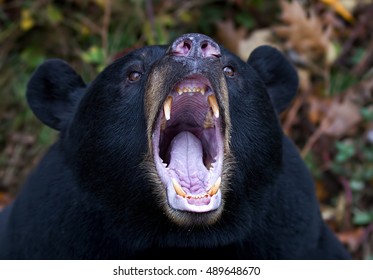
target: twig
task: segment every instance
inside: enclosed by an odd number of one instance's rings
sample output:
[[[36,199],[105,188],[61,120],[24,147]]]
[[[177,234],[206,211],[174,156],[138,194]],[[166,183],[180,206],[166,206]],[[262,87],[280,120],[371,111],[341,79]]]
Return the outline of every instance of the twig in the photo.
[[[350,212],[351,214],[351,208],[353,197],[351,188],[349,183],[347,179],[343,177],[340,177],[339,180],[344,188],[346,200],[346,206],[345,217],[344,222],[345,220],[345,225],[349,230],[352,226],[351,217]]]
[[[294,101],[294,102],[287,114],[287,116],[283,125],[283,127],[285,134],[289,134],[291,128],[293,124],[297,114],[303,102],[303,97],[302,99],[299,95]]]
[[[100,34],[102,31],[102,29],[89,18],[85,16],[81,15],[78,16],[80,17],[74,17],[79,21],[81,22],[89,28],[92,33],[96,34]]]
[[[149,20],[150,26],[150,30],[152,38],[150,38],[151,43],[152,42],[155,42],[155,33],[156,35],[155,28],[155,20],[153,6],[152,0],[146,0],[146,13]]]
[[[306,156],[313,146],[322,135],[323,133],[323,127],[321,124],[311,136],[306,143],[301,152],[301,154],[303,158]]]
[[[373,60],[373,41],[371,41],[369,45],[366,49],[366,52],[364,56],[358,64],[354,67],[352,71],[355,75],[360,76],[362,76],[367,69],[368,69],[371,64]]]
[[[103,23],[101,32],[102,42],[102,47],[104,54],[104,56],[105,64],[108,60],[108,32],[110,23],[111,13],[111,0],[105,0],[105,5],[104,12]]]

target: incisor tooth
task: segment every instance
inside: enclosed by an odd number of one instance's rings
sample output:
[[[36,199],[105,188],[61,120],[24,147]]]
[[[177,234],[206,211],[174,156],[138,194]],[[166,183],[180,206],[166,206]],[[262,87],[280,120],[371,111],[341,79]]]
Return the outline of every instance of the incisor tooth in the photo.
[[[182,189],[180,185],[176,180],[177,179],[171,178],[173,185],[173,186],[175,190],[178,195],[184,197],[186,196],[186,192]]]
[[[215,95],[209,95],[208,97],[208,101],[213,111],[215,117],[218,118],[219,118],[219,109]]]
[[[169,120],[170,118],[171,108],[172,102],[172,98],[173,97],[169,96],[166,99],[165,103],[164,101],[164,113],[166,120]]]
[[[208,192],[209,195],[211,196],[215,195],[218,191],[220,187],[221,181],[221,177],[219,177],[215,183]]]

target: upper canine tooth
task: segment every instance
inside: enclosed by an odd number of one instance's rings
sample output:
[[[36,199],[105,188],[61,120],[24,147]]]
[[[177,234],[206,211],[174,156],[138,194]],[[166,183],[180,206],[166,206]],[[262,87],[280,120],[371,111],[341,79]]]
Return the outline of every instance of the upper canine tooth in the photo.
[[[218,118],[219,118],[219,109],[215,95],[209,95],[208,97],[208,101],[213,111],[215,117]]]
[[[184,197],[186,196],[186,192],[182,189],[180,184],[178,183],[176,179],[172,178],[171,178],[173,185],[173,186],[175,190],[178,195]]]
[[[164,101],[164,113],[166,120],[169,120],[170,118],[171,108],[172,102],[173,100],[171,96],[169,96],[166,99],[165,103]]]
[[[215,183],[208,192],[209,195],[211,196],[215,195],[218,191],[220,187],[221,181],[221,177],[219,177]]]

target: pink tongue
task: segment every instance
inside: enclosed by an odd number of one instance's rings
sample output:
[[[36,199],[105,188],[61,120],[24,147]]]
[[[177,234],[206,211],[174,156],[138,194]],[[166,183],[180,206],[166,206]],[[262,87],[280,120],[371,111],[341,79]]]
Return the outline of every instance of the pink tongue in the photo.
[[[178,175],[181,185],[189,188],[195,185],[200,185],[204,180],[203,175],[206,171],[206,168],[203,163],[203,153],[201,141],[195,136],[191,133],[186,131],[180,133],[173,139],[171,143],[170,162],[168,168],[174,171]]]

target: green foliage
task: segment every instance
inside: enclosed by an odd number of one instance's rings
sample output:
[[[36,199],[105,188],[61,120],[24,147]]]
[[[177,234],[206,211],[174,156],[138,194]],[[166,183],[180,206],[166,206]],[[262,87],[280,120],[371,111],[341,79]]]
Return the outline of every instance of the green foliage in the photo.
[[[350,183],[350,187],[352,191],[359,192],[363,190],[365,186],[364,182],[360,180],[354,180],[354,179],[349,182]]]
[[[360,110],[360,112],[362,116],[365,119],[363,120],[369,121],[373,121],[373,107],[371,106],[367,107],[362,107]]]
[[[352,157],[355,153],[355,148],[353,144],[349,142],[347,142],[337,141],[335,144],[336,150],[337,148],[337,153],[335,157],[336,164],[337,163],[343,163],[352,158]]]
[[[330,87],[328,91],[331,96],[333,96],[339,93],[342,93],[349,88],[354,85],[359,81],[359,77],[357,77],[349,72],[344,71],[340,69],[336,70],[331,71],[330,86]]]
[[[368,212],[357,210],[359,209],[355,209],[353,218],[353,222],[354,224],[359,226],[363,225],[367,225],[373,222],[373,211]]]
[[[48,19],[51,24],[56,24],[60,23],[63,18],[63,16],[59,9],[51,3],[49,3],[47,7],[46,12]]]
[[[307,167],[315,178],[320,178],[322,173],[322,172],[320,169],[320,164],[312,152],[308,152],[304,157],[304,160]]]
[[[235,18],[239,25],[241,25],[245,27],[250,30],[255,26],[255,20],[247,14],[245,13],[238,13]]]
[[[105,56],[104,49],[98,46],[94,45],[87,49],[89,50],[81,52],[81,57],[84,62],[88,64],[91,64],[96,66],[97,72],[100,72],[106,65],[106,61]]]

